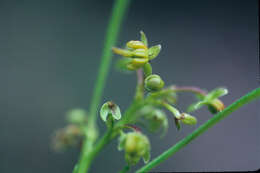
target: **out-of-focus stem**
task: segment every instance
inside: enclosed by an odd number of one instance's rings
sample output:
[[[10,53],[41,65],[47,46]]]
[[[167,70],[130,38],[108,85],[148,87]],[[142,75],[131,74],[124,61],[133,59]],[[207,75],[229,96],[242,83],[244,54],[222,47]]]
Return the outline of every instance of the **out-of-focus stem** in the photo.
[[[83,143],[82,149],[79,161],[77,173],[86,173],[89,169],[92,158],[90,157],[90,153],[93,149],[93,145],[96,139],[98,134],[98,130],[96,126],[97,113],[98,109],[105,85],[106,80],[108,72],[110,67],[112,55],[111,49],[117,40],[118,34],[123,17],[126,11],[129,4],[130,0],[115,0],[113,8],[112,13],[107,30],[104,45],[101,61],[94,88],[92,99],[90,106],[90,112],[89,116],[88,125],[85,131],[86,137]]]

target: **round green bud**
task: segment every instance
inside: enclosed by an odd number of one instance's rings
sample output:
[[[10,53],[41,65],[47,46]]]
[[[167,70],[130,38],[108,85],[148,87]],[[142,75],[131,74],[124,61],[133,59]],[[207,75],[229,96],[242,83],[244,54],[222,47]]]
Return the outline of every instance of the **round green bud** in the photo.
[[[81,109],[72,109],[74,110],[69,110],[71,111],[67,112],[67,120],[69,123],[76,124],[81,124],[85,122],[86,122],[86,118],[87,112],[85,110]]]
[[[147,137],[139,132],[131,132],[127,134],[126,134],[124,146],[125,152],[125,158],[128,163],[132,165],[135,165],[140,159],[142,157],[145,159],[149,159],[146,157],[149,152],[150,152],[150,143]]]
[[[157,91],[161,90],[164,86],[164,82],[159,75],[153,74],[151,75],[149,75],[145,80],[145,87],[148,91],[153,92],[153,91]]]

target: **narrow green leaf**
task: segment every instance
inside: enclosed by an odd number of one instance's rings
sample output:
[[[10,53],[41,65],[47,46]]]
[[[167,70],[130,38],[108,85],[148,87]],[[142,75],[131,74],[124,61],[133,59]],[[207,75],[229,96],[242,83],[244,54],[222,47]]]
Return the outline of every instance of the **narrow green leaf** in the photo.
[[[148,49],[148,56],[149,60],[151,60],[157,57],[161,50],[161,45],[155,45],[157,46],[153,46]]]
[[[200,101],[192,104],[187,108],[187,112],[192,112],[196,110],[201,108],[202,106],[206,104],[206,102],[204,101]]]
[[[148,47],[148,41],[146,36],[144,32],[142,31],[140,31],[141,36],[141,40],[144,44],[144,45]]]
[[[213,90],[206,96],[206,98],[204,99],[209,100],[213,100],[220,97],[225,95],[228,94],[228,90],[225,88],[217,88]]]

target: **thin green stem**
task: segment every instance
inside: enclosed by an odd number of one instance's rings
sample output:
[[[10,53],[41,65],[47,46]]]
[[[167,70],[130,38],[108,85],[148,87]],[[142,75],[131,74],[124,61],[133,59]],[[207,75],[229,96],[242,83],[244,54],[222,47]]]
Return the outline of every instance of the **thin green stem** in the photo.
[[[88,166],[86,167],[89,167],[96,155],[103,149],[105,145],[109,143],[113,138],[111,137],[113,130],[111,129],[109,129],[104,135],[97,143],[93,149],[89,154],[88,160],[87,160],[85,164]]]
[[[90,166],[91,157],[89,160],[88,156],[92,149],[93,149],[93,145],[97,137],[98,130],[96,126],[97,112],[103,92],[108,72],[110,67],[112,55],[111,49],[117,40],[118,34],[123,17],[129,5],[130,0],[115,0],[111,16],[106,34],[106,38],[104,44],[104,48],[102,54],[101,62],[98,73],[96,82],[94,88],[93,96],[92,97],[92,101],[90,105],[90,114],[87,128],[86,129],[86,137],[83,143],[81,155],[80,154],[78,173],[86,173]]]
[[[205,132],[211,127],[229,115],[233,112],[241,107],[246,104],[260,97],[260,88],[257,88],[246,95],[242,97],[233,103],[221,112],[217,114],[212,118],[198,128],[193,132],[180,141],[176,144],[164,152],[149,163],[138,170],[137,169],[136,173],[141,173],[146,172],[150,170],[158,165],[170,157],[193,140]]]
[[[143,77],[143,73],[142,69],[140,69],[136,71],[137,77],[137,83],[135,97],[135,101],[142,100],[144,96],[144,90]]]

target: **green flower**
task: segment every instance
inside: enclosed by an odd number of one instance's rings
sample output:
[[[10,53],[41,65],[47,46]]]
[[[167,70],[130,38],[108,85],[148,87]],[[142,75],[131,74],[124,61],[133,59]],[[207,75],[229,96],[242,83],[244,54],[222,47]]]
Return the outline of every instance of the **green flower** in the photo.
[[[218,99],[218,98],[227,94],[228,94],[228,90],[225,88],[218,88],[213,90],[206,95],[205,96],[201,96],[199,97],[200,101],[189,106],[188,108],[188,112],[191,112],[196,110],[200,108],[205,105],[207,105],[209,110],[214,114],[223,110],[224,110],[225,107],[222,101]]]
[[[130,132],[126,134],[122,133],[120,137],[119,138],[119,144],[118,149],[120,150],[124,149],[125,151],[125,158],[128,164],[133,165],[137,164],[142,157],[145,163],[147,163],[150,159],[150,143],[147,137],[141,133],[139,132]]]
[[[151,60],[158,56],[159,53],[161,49],[161,45],[152,46],[151,48],[148,48],[148,44],[147,39],[143,31],[140,32],[141,36],[141,41],[137,40],[132,40],[126,43],[126,48],[124,49],[113,47],[112,50],[114,53],[122,56],[128,58],[122,62],[120,63],[126,65],[123,67],[129,70],[136,70],[143,67],[143,66]]]
[[[104,103],[101,108],[100,110],[100,114],[101,118],[105,123],[111,114],[111,118],[114,119],[118,120],[121,119],[121,112],[119,106],[114,103],[110,101],[109,101],[105,103]]]

